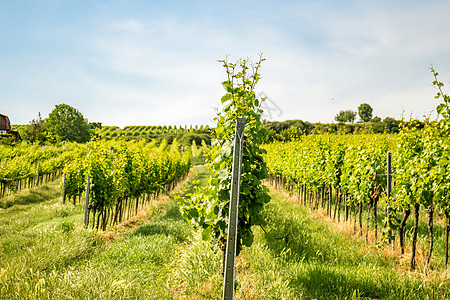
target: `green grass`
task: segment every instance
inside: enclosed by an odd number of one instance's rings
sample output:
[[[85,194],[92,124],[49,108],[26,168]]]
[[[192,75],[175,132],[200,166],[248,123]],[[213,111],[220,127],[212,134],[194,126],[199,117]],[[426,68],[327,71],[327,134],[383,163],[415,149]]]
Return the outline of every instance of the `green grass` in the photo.
[[[50,281],[57,273],[70,269],[96,254],[103,243],[94,233],[82,229],[79,224],[82,217],[82,210],[80,206],[62,205],[59,197],[54,199],[21,208],[13,207],[3,213],[0,217],[0,299],[28,299],[47,298],[43,295],[50,295],[55,291],[48,289]]]
[[[36,188],[29,189],[25,189],[18,193],[12,194],[0,199],[0,209],[3,209],[9,208],[13,206],[23,206],[25,205],[39,203],[55,197],[61,194],[59,186],[61,182],[61,178],[52,182],[50,182]],[[0,214],[2,211],[0,210]]]
[[[207,157],[202,151],[199,155],[192,157],[191,161],[194,166],[198,165],[202,165],[206,164]]]

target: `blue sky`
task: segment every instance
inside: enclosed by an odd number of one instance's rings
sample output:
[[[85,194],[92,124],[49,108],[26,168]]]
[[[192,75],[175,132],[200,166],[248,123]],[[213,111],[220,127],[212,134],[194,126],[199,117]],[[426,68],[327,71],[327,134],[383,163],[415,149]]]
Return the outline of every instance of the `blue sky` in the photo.
[[[356,109],[360,103],[369,103],[378,117],[421,117],[432,113],[437,104],[429,68],[431,63],[439,71],[441,81],[448,83],[450,76],[450,0],[414,1],[319,1],[73,1],[10,1],[2,0],[0,4],[0,113],[8,115],[14,124],[26,124],[40,113],[46,118],[56,104],[65,103],[77,108],[89,121],[122,127],[128,125],[168,125],[213,124],[214,110],[224,92],[221,84],[226,74],[218,60],[228,55],[230,61],[249,57],[256,60],[261,52],[266,59],[261,68],[262,78],[256,89],[269,97],[267,118],[273,120],[300,119],[312,122],[332,122],[335,115],[342,109]]]

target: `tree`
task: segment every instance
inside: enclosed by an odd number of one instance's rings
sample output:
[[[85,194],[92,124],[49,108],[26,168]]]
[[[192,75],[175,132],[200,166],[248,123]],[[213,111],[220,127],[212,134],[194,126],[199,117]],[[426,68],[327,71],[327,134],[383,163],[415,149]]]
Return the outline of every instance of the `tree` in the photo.
[[[371,122],[376,123],[382,122],[381,118],[377,116],[376,116],[372,118],[371,121]]]
[[[48,119],[46,120],[45,125],[48,131],[57,138],[58,141],[68,141],[85,142],[89,140],[90,138],[89,124],[85,120],[82,114],[76,109],[66,104],[60,104],[55,106],[53,110],[49,115]]]
[[[371,120],[372,116],[373,109],[372,108],[369,104],[365,103],[362,103],[358,108],[358,114],[360,119],[364,122],[368,122]]]
[[[29,122],[29,124],[24,132],[24,138],[29,141],[33,143],[37,141],[40,143],[44,143],[47,139],[47,133],[46,129],[44,125],[44,121],[41,117],[41,115],[39,111],[37,119],[33,119],[33,120]]]
[[[370,122],[372,129],[373,133],[383,133],[385,130],[385,124],[380,117],[376,116],[370,120]]]
[[[335,116],[335,120],[338,122],[349,122],[353,123],[355,119],[356,115],[356,112],[351,110],[342,110]]]
[[[384,127],[384,131],[387,133],[398,133],[399,131],[399,124],[402,122],[391,117],[385,117],[387,118],[383,119]]]

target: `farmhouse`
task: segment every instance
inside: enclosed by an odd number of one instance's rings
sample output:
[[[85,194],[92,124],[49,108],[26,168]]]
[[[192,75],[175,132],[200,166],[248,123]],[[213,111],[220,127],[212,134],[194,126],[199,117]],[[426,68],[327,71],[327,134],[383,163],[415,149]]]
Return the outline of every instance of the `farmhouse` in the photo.
[[[1,114],[0,115],[0,135],[11,135],[15,136],[17,140],[20,140],[20,136],[19,132],[11,130],[10,120],[9,120],[8,116]]]

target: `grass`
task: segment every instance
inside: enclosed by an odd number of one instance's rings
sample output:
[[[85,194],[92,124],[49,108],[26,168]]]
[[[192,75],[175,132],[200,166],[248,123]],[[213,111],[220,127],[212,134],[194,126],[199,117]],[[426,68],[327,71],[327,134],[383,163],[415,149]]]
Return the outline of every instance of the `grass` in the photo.
[[[12,206],[2,211],[0,217],[0,299],[222,299],[221,254],[216,243],[202,240],[200,231],[193,228],[182,218],[174,194],[153,202],[144,217],[121,225],[113,231],[102,234],[82,228],[82,207],[70,204],[62,205],[59,197],[52,197],[50,192],[50,199]],[[267,223],[264,228],[254,227],[255,239],[252,247],[244,248],[237,260],[236,269],[236,299],[444,299],[450,297],[450,283],[446,272],[427,274],[402,271],[398,262],[374,248],[368,248],[364,238],[356,237],[344,227],[338,227],[316,212],[312,213],[306,208],[285,200],[284,195],[272,191],[272,201],[265,207],[264,214]],[[196,166],[190,179],[177,192],[181,194],[193,192],[195,184],[206,185],[208,173],[204,166]]]
[[[0,223],[0,299],[32,299],[39,298],[44,289],[48,291],[46,282],[57,272],[74,266],[96,254],[102,242],[100,238],[91,232],[86,231],[79,226],[82,214],[81,206],[62,205],[60,196],[56,197],[59,193],[58,181],[34,189],[25,191],[9,199],[11,204],[10,208],[1,210]]]
[[[9,208],[13,206],[21,206],[38,203],[42,202],[60,195],[61,192],[59,186],[61,182],[61,178],[52,182],[50,182],[36,188],[22,190],[21,192],[12,194],[0,199],[0,213],[2,213],[1,209],[5,209]]]

